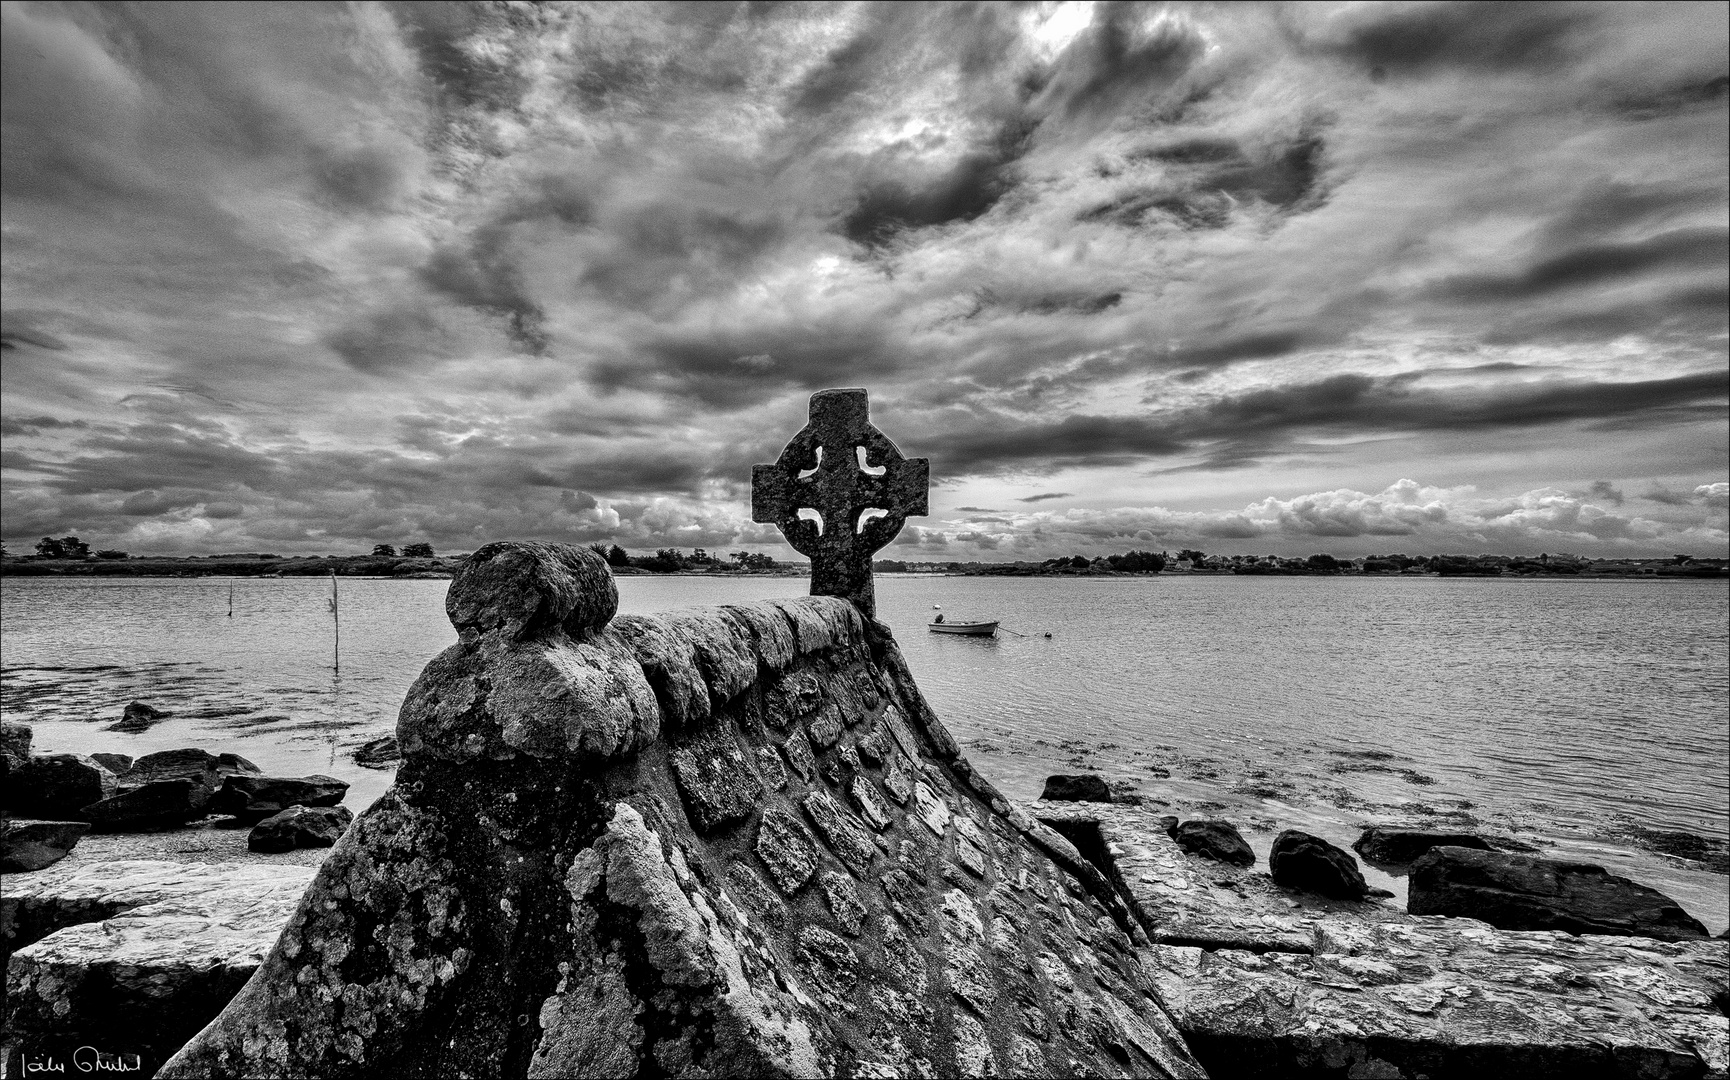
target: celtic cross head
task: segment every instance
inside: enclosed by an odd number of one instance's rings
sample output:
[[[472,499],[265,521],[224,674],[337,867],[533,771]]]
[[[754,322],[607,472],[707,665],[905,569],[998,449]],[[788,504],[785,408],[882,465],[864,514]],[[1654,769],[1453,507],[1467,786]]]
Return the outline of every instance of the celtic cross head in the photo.
[[[776,462],[752,467],[752,521],[777,525],[793,548],[812,561],[811,594],[842,596],[854,601],[868,617],[875,615],[870,557],[897,536],[907,517],[928,514],[929,460],[904,458],[894,443],[870,423],[867,392],[863,389],[829,389],[811,396],[808,423],[785,447]]]

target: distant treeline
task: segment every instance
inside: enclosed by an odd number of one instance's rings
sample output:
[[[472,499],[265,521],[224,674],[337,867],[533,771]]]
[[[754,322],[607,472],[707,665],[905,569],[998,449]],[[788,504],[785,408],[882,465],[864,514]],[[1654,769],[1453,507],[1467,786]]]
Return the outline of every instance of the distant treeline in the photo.
[[[1473,555],[1436,555],[1410,556],[1400,553],[1340,559],[1324,552],[1298,558],[1272,555],[1213,555],[1187,548],[1175,554],[1132,551],[1124,554],[1090,558],[1080,555],[1034,562],[920,562],[886,559],[873,563],[878,572],[918,572],[994,576],[1051,576],[1165,572],[1256,575],[1363,575],[1432,574],[1442,576],[1621,576],[1730,577],[1730,561],[1678,555],[1660,559],[1591,559],[1577,555],[1544,553],[1537,556]]]
[[[877,572],[1013,576],[1061,576],[1175,573],[1265,575],[1613,576],[1730,577],[1730,561],[1679,554],[1659,559],[1592,559],[1577,555],[1544,553],[1537,556],[1390,554],[1341,559],[1322,552],[1303,557],[1264,555],[1210,555],[1192,548],[1175,553],[1136,550],[1091,558],[1081,555],[1015,562],[875,560]],[[282,556],[270,553],[236,553],[190,557],[132,556],[122,550],[92,550],[75,537],[42,540],[31,557],[0,551],[0,574],[120,576],[318,576],[449,577],[468,553],[434,554],[430,544],[376,545],[371,555]],[[668,548],[637,556],[614,544],[590,544],[619,574],[662,573],[799,575],[809,572],[805,562],[783,564],[764,554],[740,551],[723,556],[698,548],[689,552]]]
[[[467,552],[436,556],[428,543],[407,543],[399,553],[393,545],[376,545],[370,555],[285,556],[272,553],[232,553],[204,556],[134,556],[124,551],[107,549],[95,551],[75,537],[46,538],[36,545],[36,555],[21,556],[8,552],[0,553],[0,574],[26,576],[68,575],[81,576],[314,576],[451,577]],[[764,554],[740,551],[723,558],[698,548],[688,554],[677,549],[661,549],[649,555],[633,555],[617,545],[590,544],[619,573],[774,573],[793,574],[806,572],[805,564],[785,565]]]
[[[0,575],[27,576],[63,575],[68,576],[181,577],[222,576],[322,576],[451,577],[462,557],[415,557],[370,555],[287,557],[264,553],[234,553],[209,556],[180,557],[91,555],[83,558],[7,557],[0,561]]]

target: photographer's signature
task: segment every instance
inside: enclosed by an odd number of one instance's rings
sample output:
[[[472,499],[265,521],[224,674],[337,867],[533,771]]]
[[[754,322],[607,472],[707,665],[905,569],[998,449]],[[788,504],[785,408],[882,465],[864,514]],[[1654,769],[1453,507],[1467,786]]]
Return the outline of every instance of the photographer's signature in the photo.
[[[142,1056],[135,1054],[115,1054],[103,1052],[87,1045],[79,1047],[72,1052],[69,1063],[76,1072],[88,1074],[102,1072],[128,1073],[143,1070]],[[19,1075],[25,1077],[47,1074],[66,1074],[68,1062],[58,1060],[52,1055],[29,1055],[21,1053],[18,1058]]]

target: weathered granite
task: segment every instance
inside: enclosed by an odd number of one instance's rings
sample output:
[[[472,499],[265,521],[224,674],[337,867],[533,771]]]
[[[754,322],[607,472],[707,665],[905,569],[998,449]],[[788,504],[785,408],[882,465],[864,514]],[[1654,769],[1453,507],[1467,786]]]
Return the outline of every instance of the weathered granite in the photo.
[[[188,779],[194,786],[194,798],[199,810],[209,803],[211,797],[222,784],[225,774],[219,770],[219,757],[199,748],[185,748],[148,754],[133,761],[124,773],[117,773],[117,779],[122,786],[141,786],[156,782],[177,779]],[[229,770],[236,773],[245,770]]]
[[[1046,778],[1041,795],[1042,800],[1064,801],[1113,802],[1113,792],[1104,778],[1095,774],[1054,774]]]
[[[346,782],[319,774],[302,777],[274,777],[248,773],[233,773],[225,776],[221,786],[209,800],[208,809],[214,813],[232,815],[246,822],[255,823],[293,806],[334,806],[341,802],[349,787]]]
[[[1403,920],[1406,916],[1393,907],[1371,900],[1345,900],[1287,890],[1274,883],[1268,874],[1186,855],[1166,831],[1168,819],[1140,806],[1039,801],[1028,805],[1031,814],[1077,841],[1122,888],[1132,911],[1150,939],[1156,943],[1265,952],[1307,953],[1312,947],[1314,924],[1327,917],[1370,921]]]
[[[263,966],[223,1013],[165,1066],[162,1075],[344,1076],[488,1075],[1202,1075],[1153,994],[1133,942],[1145,939],[1109,882],[1071,843],[1011,805],[970,768],[918,692],[888,631],[843,599],[822,597],[608,621],[614,600],[593,595],[605,570],[590,552],[542,545],[491,545],[483,589],[460,570],[447,604],[462,640],[430,664],[405,701],[397,735],[405,756],[394,785],[340,840]],[[760,770],[767,754],[786,747],[787,769]],[[513,599],[489,608],[488,591]]]
[[[390,769],[396,766],[401,757],[395,734],[378,737],[368,741],[352,751],[350,757],[357,765],[371,769]]]
[[[1407,866],[1433,847],[1448,846],[1493,850],[1493,846],[1485,839],[1474,834],[1405,828],[1392,826],[1369,826],[1351,846],[1365,861],[1392,867]]]
[[[185,777],[157,780],[121,790],[118,794],[81,808],[79,816],[90,822],[98,832],[137,831],[175,827],[203,816],[209,797],[208,789]]]
[[[1287,829],[1276,837],[1269,856],[1269,871],[1275,882],[1286,887],[1338,899],[1357,899],[1368,895],[1370,890],[1353,856],[1330,842],[1303,831]]]
[[[75,1049],[86,1045],[134,1062],[146,1076],[217,1014],[258,967],[293,912],[313,874],[310,868],[132,862],[87,865],[79,874],[44,883],[31,891],[37,904],[56,904],[61,918],[107,912],[108,918],[61,927],[12,954],[7,967],[6,1042],[11,1054],[72,1063]]]
[[[1197,819],[1183,822],[1175,827],[1170,834],[1174,842],[1187,853],[1246,868],[1254,865],[1256,858],[1253,851],[1235,827],[1228,822],[1217,820]]]
[[[311,868],[235,863],[190,863],[155,860],[123,860],[74,865],[63,863],[29,875],[8,877],[0,894],[0,948],[6,956],[64,927],[98,922],[131,910],[175,898],[207,894],[227,896],[236,906],[244,906],[247,897],[303,890],[311,877]]]
[[[1508,930],[1556,930],[1577,933],[1638,935],[1666,940],[1683,940],[1708,937],[1706,928],[1664,893],[1609,872],[1599,865],[1453,847],[1437,847],[1414,862],[1410,878],[1408,909],[1415,914],[1470,916]]]
[[[1248,1077],[1541,1077],[1720,1078],[1730,1063],[1730,1021],[1715,1001],[1730,977],[1727,944],[1500,931],[1473,920],[1424,917],[1405,923],[1372,924],[1324,919],[1314,925],[1310,955],[1156,945],[1144,951],[1178,1025],[1213,1075]]]
[[[248,837],[248,849],[253,852],[271,854],[302,848],[333,846],[353,820],[353,813],[342,806],[326,807],[294,806],[261,821],[252,828]]]
[[[0,871],[14,873],[39,871],[64,858],[91,827],[86,822],[8,819],[0,826]]]
[[[21,814],[47,819],[82,820],[81,808],[118,793],[116,776],[88,756],[75,754],[35,755],[24,761],[9,777],[3,793],[6,807]]]
[[[132,701],[124,708],[122,719],[107,726],[104,730],[126,733],[139,733],[147,730],[173,714],[140,701]]]
[[[1383,903],[1334,899],[1282,889],[1266,875],[1184,855],[1165,831],[1165,820],[1137,806],[1037,802],[1030,812],[1072,836],[1122,884],[1155,945],[1144,951],[1180,1030],[1204,1065],[1216,1076],[1443,1077],[1470,1072],[1486,1076],[1722,1076],[1730,1021],[1730,944],[1499,931],[1475,920],[1411,916]]]
[[[6,757],[15,759],[20,764],[32,757],[33,730],[29,725],[10,721],[0,721],[0,753]]]
[[[96,752],[89,755],[93,761],[107,769],[118,778],[130,770],[134,760],[131,755],[108,752]]]

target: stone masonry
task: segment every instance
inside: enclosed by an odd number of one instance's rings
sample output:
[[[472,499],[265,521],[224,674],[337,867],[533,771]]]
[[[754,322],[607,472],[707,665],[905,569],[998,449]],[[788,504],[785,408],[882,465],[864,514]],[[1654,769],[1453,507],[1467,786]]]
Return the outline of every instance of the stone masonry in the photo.
[[[888,630],[842,598],[820,597],[615,619],[616,594],[605,564],[583,548],[501,543],[479,550],[453,580],[446,606],[461,640],[431,663],[408,694],[398,726],[404,761],[395,784],[337,844],[264,964],[223,1012],[164,1067],[161,1076],[938,1076],[1203,1075],[1160,1002],[1138,949],[1148,940],[1111,884],[1066,839],[1022,813],[973,772],[919,693]]]

